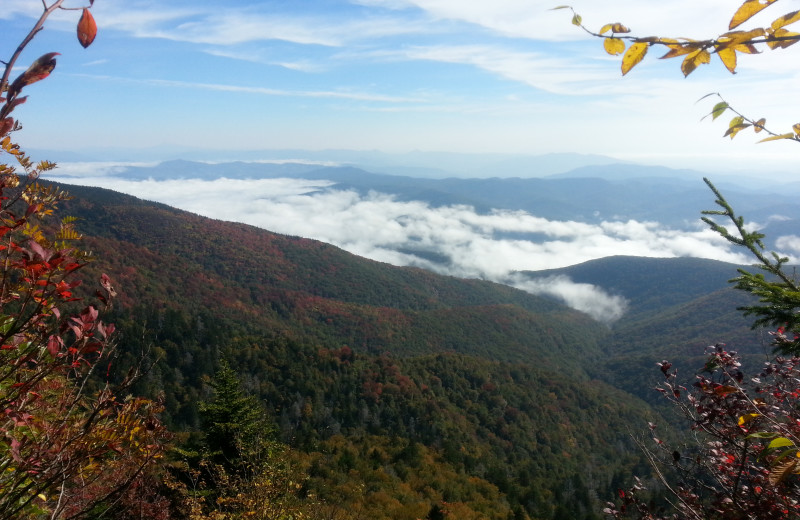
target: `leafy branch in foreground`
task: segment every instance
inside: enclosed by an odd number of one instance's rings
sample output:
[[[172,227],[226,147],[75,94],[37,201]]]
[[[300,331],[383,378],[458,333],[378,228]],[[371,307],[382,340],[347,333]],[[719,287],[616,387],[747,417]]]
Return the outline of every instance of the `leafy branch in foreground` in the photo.
[[[657,388],[691,425],[691,433],[684,445],[674,445],[661,440],[655,434],[657,426],[651,423],[649,438],[635,439],[655,469],[658,480],[667,492],[666,505],[670,510],[651,504],[644,485],[638,478],[630,489],[620,490],[618,502],[609,504],[603,512],[614,519],[667,520],[788,520],[797,518],[800,513],[800,417],[796,404],[800,393],[800,358],[780,358],[765,364],[757,377],[748,378],[743,374],[738,354],[724,350],[724,345],[711,346],[705,369],[689,386],[679,383],[677,372],[667,360],[659,363],[665,381]]]
[[[46,53],[33,62],[27,69],[12,82],[10,82],[11,73],[22,53],[35,36],[43,29],[45,21],[57,10],[81,10],[82,14],[77,26],[77,37],[81,45],[86,48],[94,41],[97,31],[97,26],[90,9],[95,0],[89,0],[89,7],[67,7],[63,5],[66,0],[56,0],[48,5],[47,0],[42,0],[43,9],[42,13],[37,21],[14,51],[8,61],[0,61],[5,67],[0,82],[0,94],[4,93],[6,97],[0,97],[0,102],[4,102],[0,109],[0,138],[6,136],[11,132],[21,128],[18,122],[9,115],[14,109],[27,101],[27,96],[20,96],[21,91],[29,85],[47,78],[56,66],[56,58],[60,53],[55,52]]]
[[[746,0],[737,10],[729,22],[729,31],[714,38],[698,40],[683,37],[677,38],[653,36],[643,37],[628,35],[631,29],[620,23],[607,23],[597,32],[590,30],[583,23],[582,18],[571,6],[563,5],[552,9],[570,9],[573,13],[572,23],[593,36],[604,39],[604,48],[609,55],[623,55],[621,67],[623,76],[643,60],[650,47],[661,46],[668,50],[660,59],[682,57],[681,70],[686,77],[700,65],[710,63],[712,54],[716,54],[724,65],[731,73],[735,73],[737,65],[737,54],[756,54],[760,52],[756,45],[765,44],[771,50],[788,47],[800,41],[800,33],[789,31],[786,27],[800,20],[800,10],[786,13],[777,18],[768,26],[746,30],[734,30],[764,9],[779,0]]]
[[[763,241],[764,235],[757,231],[749,231],[745,225],[744,218],[736,214],[731,206],[718,190],[708,179],[703,179],[717,197],[715,203],[722,209],[702,211],[702,220],[713,230],[733,244],[747,249],[758,261],[757,266],[764,272],[752,273],[744,269],[738,269],[739,276],[731,280],[736,288],[750,293],[758,297],[760,304],[738,308],[746,315],[753,315],[757,317],[752,327],[763,326],[778,327],[773,339],[776,350],[784,354],[800,355],[800,286],[796,279],[784,270],[789,259],[774,252],[766,254]],[[733,225],[733,232],[710,217],[715,216],[726,217]]]
[[[128,518],[129,512],[158,520],[167,506],[148,483],[153,481],[169,435],[157,417],[162,405],[127,395],[140,367],[134,367],[118,386],[109,382],[116,341],[114,326],[101,320],[101,311],[109,306],[117,293],[111,280],[103,274],[94,302],[82,302],[75,292],[82,281],[76,277],[90,256],[79,248],[80,235],[69,216],[54,224],[50,221],[62,202],[70,198],[60,188],[39,183],[40,174],[56,167],[46,160],[35,164],[10,137],[21,126],[11,113],[28,98],[21,93],[30,85],[48,77],[55,67],[56,51],[42,55],[10,84],[10,74],[22,52],[43,27],[45,20],[56,10],[82,10],[77,37],[84,48],[95,38],[96,26],[88,7],[66,8],[63,0],[43,1],[40,18],[5,63],[0,88],[0,154],[4,162],[0,163],[0,519]]]
[[[755,133],[766,132],[769,136],[759,141],[759,143],[780,140],[792,140],[800,143],[800,123],[793,125],[792,132],[779,134],[770,130],[766,126],[766,119],[762,118],[755,120],[741,113],[730,105],[719,93],[711,93],[702,97],[699,101],[707,98],[710,96],[717,96],[720,100],[704,118],[711,116],[713,121],[727,111],[731,112],[735,115],[730,121],[727,129],[723,136],[733,138],[742,130],[752,127]]]
[[[772,50],[786,48],[800,41],[800,33],[790,31],[785,28],[800,21],[800,10],[785,13],[771,22],[769,26],[745,30],[733,30],[779,0],[746,0],[737,10],[728,24],[729,30],[717,37],[700,40],[654,36],[642,37],[629,35],[630,29],[622,23],[608,23],[596,32],[589,29],[583,24],[582,18],[571,6],[563,5],[552,9],[570,9],[573,14],[572,23],[594,37],[603,39],[604,51],[613,56],[622,55],[621,70],[624,76],[643,60],[651,47],[660,46],[668,50],[660,59],[682,57],[680,69],[686,77],[701,65],[710,63],[713,55],[717,56],[730,73],[736,73],[738,54],[760,54],[759,46]],[[791,131],[778,133],[767,129],[765,119],[751,119],[734,109],[718,94],[713,93],[700,98],[716,95],[721,98],[709,114],[714,120],[728,110],[735,114],[723,136],[733,138],[741,130],[752,127],[756,133],[764,131],[770,135],[759,142],[791,139],[800,142],[800,123],[793,125]]]
[[[615,519],[632,518],[644,520],[688,519],[695,520],[790,520],[800,516],[800,409],[797,405],[800,394],[800,286],[785,270],[788,259],[774,252],[766,255],[762,232],[748,230],[743,217],[739,216],[714,185],[705,178],[706,183],[716,196],[715,202],[721,209],[703,211],[702,220],[712,229],[734,245],[747,249],[757,259],[761,274],[739,269],[739,276],[733,279],[736,288],[758,296],[760,304],[740,308],[745,314],[758,316],[755,325],[778,326],[772,340],[776,350],[794,357],[778,357],[766,363],[756,377],[745,377],[739,356],[721,344],[711,347],[706,363],[691,386],[679,383],[677,372],[668,360],[657,363],[665,379],[657,389],[689,423],[692,432],[683,446],[670,445],[655,436],[656,425],[650,424],[650,439],[634,439],[651,464],[661,486],[667,493],[665,507],[661,508],[651,503],[642,482],[638,478],[630,489],[619,491],[619,501],[609,504],[603,512]],[[714,216],[726,218],[732,230],[714,220]]]

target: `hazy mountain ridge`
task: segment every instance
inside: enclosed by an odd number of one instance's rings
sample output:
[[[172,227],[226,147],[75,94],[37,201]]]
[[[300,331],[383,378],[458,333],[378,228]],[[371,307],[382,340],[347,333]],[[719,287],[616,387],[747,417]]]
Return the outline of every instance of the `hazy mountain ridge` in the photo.
[[[211,180],[220,178],[241,179],[278,178],[310,179],[330,181],[335,189],[352,190],[365,194],[373,191],[389,194],[405,201],[418,200],[436,206],[466,204],[484,213],[493,209],[522,210],[542,218],[588,222],[607,220],[626,220],[655,221],[679,228],[696,227],[701,209],[713,209],[713,195],[702,181],[703,173],[689,170],[676,170],[663,167],[626,164],[592,164],[554,175],[531,178],[510,177],[504,173],[493,178],[463,178],[453,177],[436,179],[376,173],[352,166],[322,166],[312,163],[233,162],[213,164],[181,160],[174,160],[151,166],[128,166],[118,176],[138,180],[196,179]],[[712,177],[739,213],[769,229],[777,214],[795,224],[800,218],[800,210],[794,202],[796,194],[789,185],[778,185],[770,192],[756,192],[748,183],[746,188],[734,177]]]
[[[729,280],[735,277],[740,266],[713,260],[697,258],[651,258],[616,256],[590,261],[565,268],[524,273],[531,278],[544,278],[555,275],[567,275],[574,281],[580,283],[587,283],[600,287],[612,294],[623,296],[629,303],[629,310],[621,322],[632,321],[657,314],[672,306],[686,304],[693,300],[729,286]]]

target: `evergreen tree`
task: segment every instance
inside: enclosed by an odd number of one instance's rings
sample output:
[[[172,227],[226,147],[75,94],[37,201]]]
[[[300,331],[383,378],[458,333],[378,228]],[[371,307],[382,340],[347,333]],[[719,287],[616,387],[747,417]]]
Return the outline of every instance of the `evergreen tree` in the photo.
[[[262,459],[267,453],[274,438],[274,428],[270,423],[263,408],[254,396],[246,394],[243,390],[237,375],[227,362],[223,360],[217,372],[209,384],[214,393],[213,399],[199,403],[200,418],[204,436],[204,443],[211,460],[224,466],[226,470],[240,471],[246,463]]]

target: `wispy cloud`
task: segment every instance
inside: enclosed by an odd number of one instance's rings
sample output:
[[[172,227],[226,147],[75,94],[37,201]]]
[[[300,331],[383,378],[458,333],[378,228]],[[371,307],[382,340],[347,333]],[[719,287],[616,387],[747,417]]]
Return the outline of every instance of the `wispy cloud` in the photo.
[[[462,0],[355,0],[359,4],[391,9],[414,8],[421,10],[436,18],[463,21],[513,37],[547,40],[576,40],[585,38],[585,34],[570,24],[571,13],[567,11],[551,11],[559,3],[542,0],[497,0],[490,2],[466,2]],[[714,31],[720,34],[727,30],[727,21],[737,7],[727,0],[707,0],[701,3],[691,0],[672,0],[667,8],[660,0],[641,0],[634,3],[620,0],[603,2],[574,3],[575,10],[580,13],[588,26],[597,29],[608,22],[621,22],[634,27],[640,35],[658,34],[675,36],[700,37]],[[718,27],[708,25],[719,19]]]
[[[10,20],[18,16],[33,17],[37,17],[41,14],[42,10],[41,4],[36,2],[32,2],[25,0],[5,0],[0,11],[0,19]]]
[[[330,65],[324,64],[318,60],[303,59],[292,61],[287,59],[279,60],[265,56],[266,53],[259,51],[235,51],[225,48],[210,48],[203,51],[208,54],[214,56],[255,63],[279,66],[287,69],[310,73],[319,73],[328,69]]]
[[[181,89],[195,89],[225,92],[287,97],[318,98],[325,98],[394,103],[422,103],[426,100],[420,97],[414,98],[344,90],[338,91],[314,91],[273,89],[265,87],[193,82],[158,79],[133,79],[94,75],[82,75],[97,80],[115,81]]]
[[[229,47],[254,42],[281,41],[304,45],[317,45],[327,47],[341,47],[349,43],[372,39],[435,31],[424,19],[417,17],[410,23],[408,17],[380,16],[368,13],[329,12],[324,15],[304,12],[301,8],[292,13],[277,10],[263,4],[241,5],[216,5],[206,3],[187,7],[143,8],[133,4],[111,8],[103,19],[105,26],[128,33],[139,38],[157,38],[183,42]]]

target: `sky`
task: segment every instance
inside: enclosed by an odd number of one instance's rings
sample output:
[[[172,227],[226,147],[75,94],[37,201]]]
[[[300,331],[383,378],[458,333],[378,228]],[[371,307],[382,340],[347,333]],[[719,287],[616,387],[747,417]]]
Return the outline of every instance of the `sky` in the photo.
[[[559,3],[546,0],[190,0],[97,0],[92,10],[99,26],[98,38],[86,51],[78,45],[74,33],[79,11],[58,12],[21,56],[19,72],[42,53],[61,51],[56,72],[46,81],[29,87],[30,101],[18,110],[25,126],[18,139],[29,148],[81,152],[92,158],[98,149],[133,150],[124,157],[150,159],[156,151],[170,150],[190,159],[192,150],[224,151],[276,149],[489,152],[535,154],[570,152],[599,154],[651,164],[724,170],[792,172],[794,162],[792,143],[755,144],[756,137],[742,134],[734,141],[723,137],[725,122],[701,121],[716,100],[696,101],[708,92],[721,92],[732,105],[754,117],[763,117],[782,133],[800,118],[796,95],[798,51],[793,48],[740,58],[737,75],[731,75],[716,60],[684,79],[677,60],[659,61],[657,50],[623,79],[618,58],[605,54],[600,41],[572,25],[569,10],[550,10]],[[596,30],[608,22],[623,22],[636,34],[706,38],[724,32],[738,0],[649,0],[600,2],[580,0],[572,4],[587,26]],[[8,56],[42,10],[41,0],[4,0],[0,16],[0,46]],[[798,1],[784,0],[755,17],[752,24],[768,24],[773,18],[798,6]]]
[[[14,136],[24,149],[49,150],[47,158],[61,162],[61,173],[84,177],[69,181],[102,186],[218,219],[244,222],[277,232],[322,240],[368,258],[399,265],[416,265],[452,275],[481,278],[555,296],[603,321],[612,322],[625,313],[625,298],[561,276],[532,282],[517,272],[561,267],[615,254],[664,257],[695,256],[745,264],[748,260],[702,227],[674,230],[655,222],[607,221],[597,224],[547,220],[527,213],[502,211],[480,214],[468,206],[431,207],[419,201],[400,201],[385,193],[361,194],[303,180],[125,181],[108,174],[125,170],[120,162],[150,163],[158,158],[258,157],[274,150],[375,150],[390,153],[427,152],[542,154],[572,152],[603,155],[626,161],[728,173],[743,173],[778,180],[797,180],[795,142],[755,144],[758,138],[744,132],[733,141],[722,137],[728,121],[704,119],[718,99],[702,97],[716,91],[744,114],[767,118],[768,126],[784,133],[800,119],[796,90],[800,73],[796,48],[743,57],[734,76],[715,61],[684,79],[675,60],[658,60],[656,50],[623,79],[619,59],[605,54],[601,42],[571,24],[569,10],[550,10],[564,0],[168,0],[96,0],[92,11],[100,29],[89,49],[80,48],[74,33],[79,11],[57,12],[22,54],[15,75],[44,52],[61,52],[52,76],[24,89],[30,100],[15,111],[25,128]],[[572,6],[595,31],[608,22],[622,22],[636,34],[707,38],[723,33],[739,0],[579,1]],[[0,51],[9,57],[41,12],[41,0],[3,0],[0,10]],[[752,20],[763,25],[800,5],[798,0],[784,0]],[[451,261],[434,265],[406,251],[417,248]],[[789,235],[778,240],[788,252],[800,254],[800,237]],[[509,233],[537,233],[547,238],[536,241],[507,238]],[[91,164],[75,160],[105,159]]]

